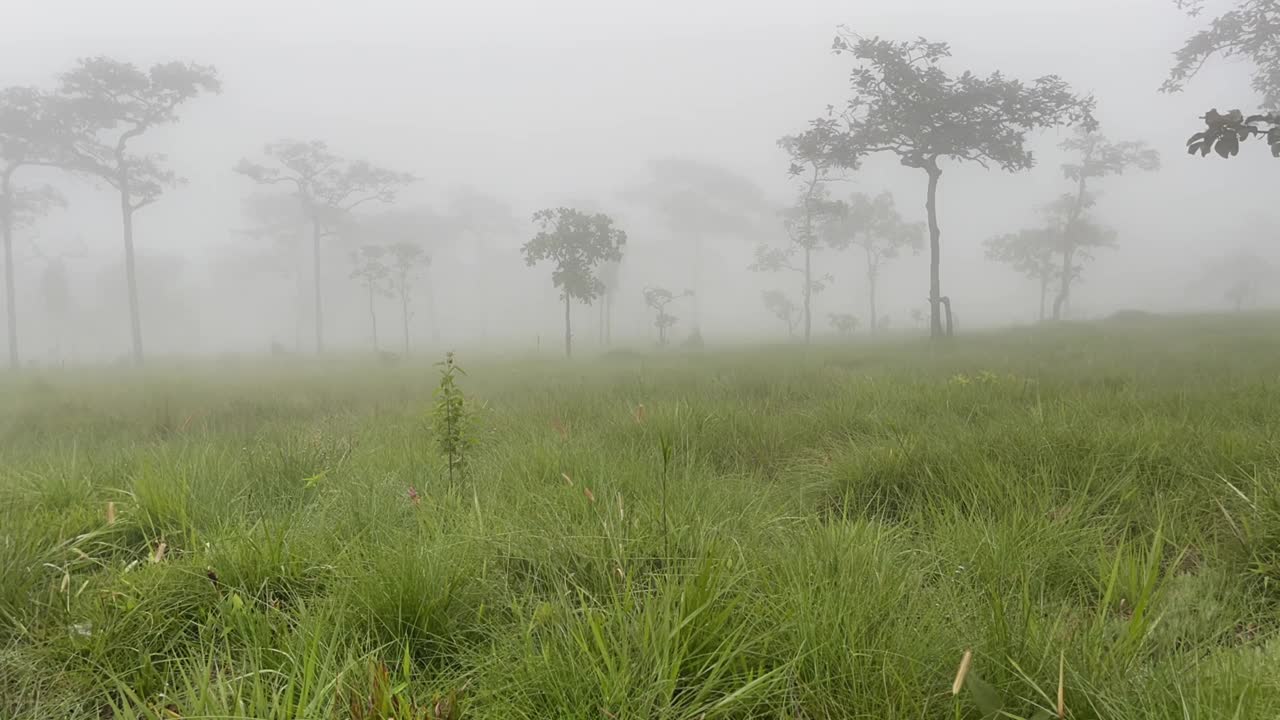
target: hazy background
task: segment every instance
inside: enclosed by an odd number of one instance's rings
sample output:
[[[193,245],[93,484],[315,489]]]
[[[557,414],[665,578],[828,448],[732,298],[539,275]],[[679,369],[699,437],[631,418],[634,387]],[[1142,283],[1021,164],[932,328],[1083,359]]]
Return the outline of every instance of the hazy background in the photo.
[[[522,225],[484,250],[462,241],[433,248],[435,293],[444,344],[495,343],[557,351],[562,326],[549,268],[524,268],[517,249],[531,234],[527,216],[546,205],[573,204],[610,212],[630,234],[614,322],[615,339],[637,345],[655,338],[640,290],[650,284],[679,289],[693,284],[687,246],[619,192],[644,178],[649,161],[675,155],[715,163],[747,176],[780,205],[794,195],[776,140],[847,97],[850,60],[828,50],[837,25],[901,40],[919,36],[952,44],[951,70],[1002,71],[1023,79],[1054,72],[1097,99],[1102,130],[1114,140],[1144,139],[1163,154],[1163,171],[1103,179],[1095,216],[1118,230],[1120,248],[1102,251],[1073,294],[1073,314],[1084,318],[1123,308],[1177,310],[1225,308],[1221,289],[1198,282],[1201,265],[1241,245],[1269,253],[1280,220],[1270,201],[1275,164],[1265,151],[1246,151],[1230,161],[1187,157],[1182,148],[1205,108],[1248,106],[1248,67],[1216,61],[1180,95],[1157,94],[1174,51],[1197,26],[1166,0],[972,0],[775,0],[606,2],[591,0],[433,2],[339,1],[8,0],[0,30],[0,85],[49,84],[79,56],[103,54],[144,65],[173,58],[213,64],[221,74],[224,92],[183,106],[181,123],[150,132],[138,147],[169,153],[171,166],[190,181],[136,217],[144,329],[149,352],[265,351],[271,342],[310,348],[310,303],[299,306],[294,278],[262,267],[265,248],[231,231],[242,226],[241,199],[258,188],[230,169],[241,157],[259,158],[264,143],[280,138],[323,139],[337,152],[421,176],[398,204],[444,208],[449,193],[468,187],[506,201]],[[1058,168],[1060,134],[1037,138],[1039,167],[1017,175],[947,164],[940,191],[943,291],[953,298],[963,327],[1031,321],[1037,304],[1035,284],[983,258],[982,240],[1040,222],[1036,209],[1069,188]],[[87,255],[68,260],[76,319],[58,334],[39,321],[39,259],[18,267],[24,353],[38,362],[60,344],[66,357],[116,358],[128,350],[117,199],[110,191],[57,176],[72,204],[18,239],[20,258],[31,234],[49,252],[82,241]],[[782,339],[784,330],[759,302],[761,289],[781,288],[797,296],[799,281],[747,271],[755,239],[718,238],[708,246],[699,322],[706,339]],[[326,333],[334,347],[366,347],[367,309],[348,272],[347,249],[330,243]],[[923,221],[924,176],[885,158],[874,160],[834,192],[892,190],[906,218]],[[837,281],[816,299],[815,328],[825,328],[828,311],[865,315],[863,267],[857,254],[824,251],[818,261]],[[907,326],[909,309],[927,307],[927,253],[892,263],[881,281],[881,307],[897,327]],[[596,309],[574,307],[579,346],[594,345]],[[398,315],[389,301],[382,316],[384,346],[398,347]],[[694,323],[686,307],[673,334],[680,339]],[[415,320],[415,337],[429,338],[421,313]],[[781,225],[761,231],[785,239]]]

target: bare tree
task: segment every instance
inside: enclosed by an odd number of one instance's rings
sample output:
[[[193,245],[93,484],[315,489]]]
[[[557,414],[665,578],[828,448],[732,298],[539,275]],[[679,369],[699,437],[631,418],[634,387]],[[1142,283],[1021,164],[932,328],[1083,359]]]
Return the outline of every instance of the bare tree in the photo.
[[[264,152],[270,159],[270,164],[252,162],[244,158],[236,167],[236,171],[261,184],[284,184],[292,186],[293,193],[311,226],[313,264],[315,339],[317,353],[324,352],[321,256],[322,237],[336,233],[339,225],[354,208],[373,202],[392,202],[403,187],[417,179],[413,175],[380,168],[362,160],[350,161],[333,154],[323,141],[283,140],[266,145]]]
[[[367,292],[372,344],[375,353],[379,352],[378,331],[376,309],[376,297],[391,297],[391,272],[384,260],[387,254],[386,248],[376,245],[365,245],[360,247],[358,252],[352,254],[353,269],[349,277],[356,280]]]

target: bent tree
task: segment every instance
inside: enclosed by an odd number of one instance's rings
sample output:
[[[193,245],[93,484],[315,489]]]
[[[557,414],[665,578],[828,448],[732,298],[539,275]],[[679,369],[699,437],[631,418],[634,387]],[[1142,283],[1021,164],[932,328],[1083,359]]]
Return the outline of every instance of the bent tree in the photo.
[[[182,62],[161,63],[144,70],[130,63],[103,57],[81,59],[72,70],[61,75],[57,91],[60,106],[66,113],[72,158],[68,168],[102,179],[119,193],[126,278],[131,330],[133,363],[140,366],[143,361],[143,342],[134,247],[134,214],[159,200],[164,191],[181,184],[182,180],[163,166],[164,155],[130,152],[129,143],[156,127],[177,122],[179,106],[203,94],[220,92],[220,82],[214,67]]]
[[[314,292],[314,324],[316,352],[324,353],[321,246],[322,238],[336,233],[339,226],[357,206],[373,202],[392,203],[402,187],[417,180],[415,176],[378,167],[364,160],[347,160],[331,152],[326,143],[319,141],[282,140],[267,145],[263,151],[270,159],[270,164],[252,162],[243,158],[234,170],[260,184],[284,184],[292,187],[294,196],[311,227]]]
[[[983,77],[970,72],[951,76],[941,65],[951,55],[948,44],[924,40],[894,41],[842,32],[833,40],[836,53],[850,55],[856,60],[850,81],[853,94],[839,114],[834,111],[810,123],[810,131],[834,136],[830,143],[832,164],[853,170],[871,153],[893,153],[903,165],[923,171],[927,177],[926,208],[930,241],[930,278],[931,334],[934,338],[953,332],[950,299],[942,295],[939,270],[941,232],[937,211],[937,190],[943,167],[940,161],[971,162],[1008,171],[1023,171],[1035,165],[1032,153],[1026,146],[1028,132],[1078,122],[1092,127],[1093,98],[1076,96],[1065,81],[1052,74],[1027,82],[1007,78],[999,71]],[[941,314],[946,307],[946,326]]]
[[[694,295],[694,291],[686,289],[682,294],[676,294],[666,288],[658,287],[647,287],[643,292],[645,304],[656,312],[654,324],[658,330],[660,346],[666,346],[668,342],[668,329],[678,322],[678,317],[667,312],[667,306],[671,303],[680,298]]]
[[[590,304],[606,290],[595,271],[599,264],[611,261],[620,261],[627,237],[625,232],[615,227],[613,219],[604,213],[589,214],[572,208],[561,208],[539,210],[533,216],[533,221],[539,228],[539,232],[520,248],[527,266],[532,266],[539,262],[549,260],[555,264],[552,274],[553,286],[560,288],[564,306],[566,358],[572,356],[572,337],[570,308],[572,299]]]

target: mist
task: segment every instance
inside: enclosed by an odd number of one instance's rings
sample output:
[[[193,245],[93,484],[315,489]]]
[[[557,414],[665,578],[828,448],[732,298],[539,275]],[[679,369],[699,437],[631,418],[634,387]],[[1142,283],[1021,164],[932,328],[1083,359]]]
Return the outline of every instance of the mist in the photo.
[[[570,302],[574,340],[579,350],[651,347],[660,337],[645,289],[670,289],[673,345],[696,331],[707,343],[791,342],[787,326],[765,308],[761,294],[776,289],[798,297],[798,281],[788,273],[751,271],[757,248],[789,242],[781,213],[800,191],[778,141],[849,98],[851,58],[830,52],[837,27],[900,41],[922,36],[951,44],[946,69],[1029,79],[1053,73],[1096,101],[1095,117],[1108,138],[1144,142],[1161,155],[1161,169],[1100,178],[1090,216],[1114,230],[1115,247],[1099,248],[1073,287],[1069,319],[1100,318],[1117,311],[1188,312],[1225,310],[1232,257],[1256,268],[1278,262],[1273,247],[1280,214],[1268,200],[1268,153],[1244,152],[1229,162],[1186,155],[1183,147],[1207,107],[1234,107],[1253,94],[1241,66],[1216,62],[1181,93],[1158,93],[1176,51],[1198,24],[1165,1],[1072,3],[802,0],[798,2],[604,3],[568,0],[455,3],[365,2],[15,2],[0,29],[0,85],[52,88],[79,58],[104,56],[140,67],[177,60],[215,66],[222,90],[183,102],[176,122],[156,126],[135,140],[137,152],[162,154],[164,166],[186,180],[138,212],[134,225],[141,323],[148,356],[315,351],[313,257],[303,218],[267,230],[251,204],[284,191],[234,171],[242,160],[269,164],[264,147],[279,140],[323,141],[336,156],[415,176],[388,202],[365,203],[324,239],[319,277],[326,349],[367,354],[376,348],[391,353],[435,351],[453,347],[558,353],[564,330],[562,295],[547,264],[527,265],[520,249],[536,235],[535,211],[562,206],[608,215],[627,238],[606,305]],[[22,170],[23,186],[53,185],[67,201],[14,232],[15,290],[24,364],[112,362],[130,355],[130,327],[118,198],[107,183],[46,167]],[[1036,282],[986,257],[985,240],[1038,224],[1045,204],[1073,188],[1059,167],[1071,157],[1058,146],[1074,132],[1063,126],[1030,137],[1036,167],[1017,173],[948,162],[938,204],[944,289],[955,306],[960,331],[1036,322]],[[829,278],[813,297],[814,336],[834,336],[828,316],[853,313],[867,335],[867,271],[859,253],[823,247],[814,252],[815,268]],[[883,332],[922,332],[929,307],[928,248],[887,261],[877,281]],[[891,192],[904,222],[924,223],[925,187],[919,172],[879,154],[825,183],[833,198]],[[428,257],[408,298],[370,290],[352,275],[361,246],[383,235],[421,246]],[[691,196],[697,221],[671,221]],[[1276,302],[1265,281],[1249,306]]]

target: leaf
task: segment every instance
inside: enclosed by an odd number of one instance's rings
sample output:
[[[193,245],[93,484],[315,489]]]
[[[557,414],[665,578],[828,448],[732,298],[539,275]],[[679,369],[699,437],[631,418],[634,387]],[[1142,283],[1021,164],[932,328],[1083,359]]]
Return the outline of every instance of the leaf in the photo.
[[[1195,134],[1187,141],[1187,145],[1195,145],[1198,141],[1206,139],[1208,136],[1208,132],[1200,132]]]
[[[303,479],[304,488],[310,489],[316,487],[318,483],[326,477],[328,470],[326,469],[314,475]]]

